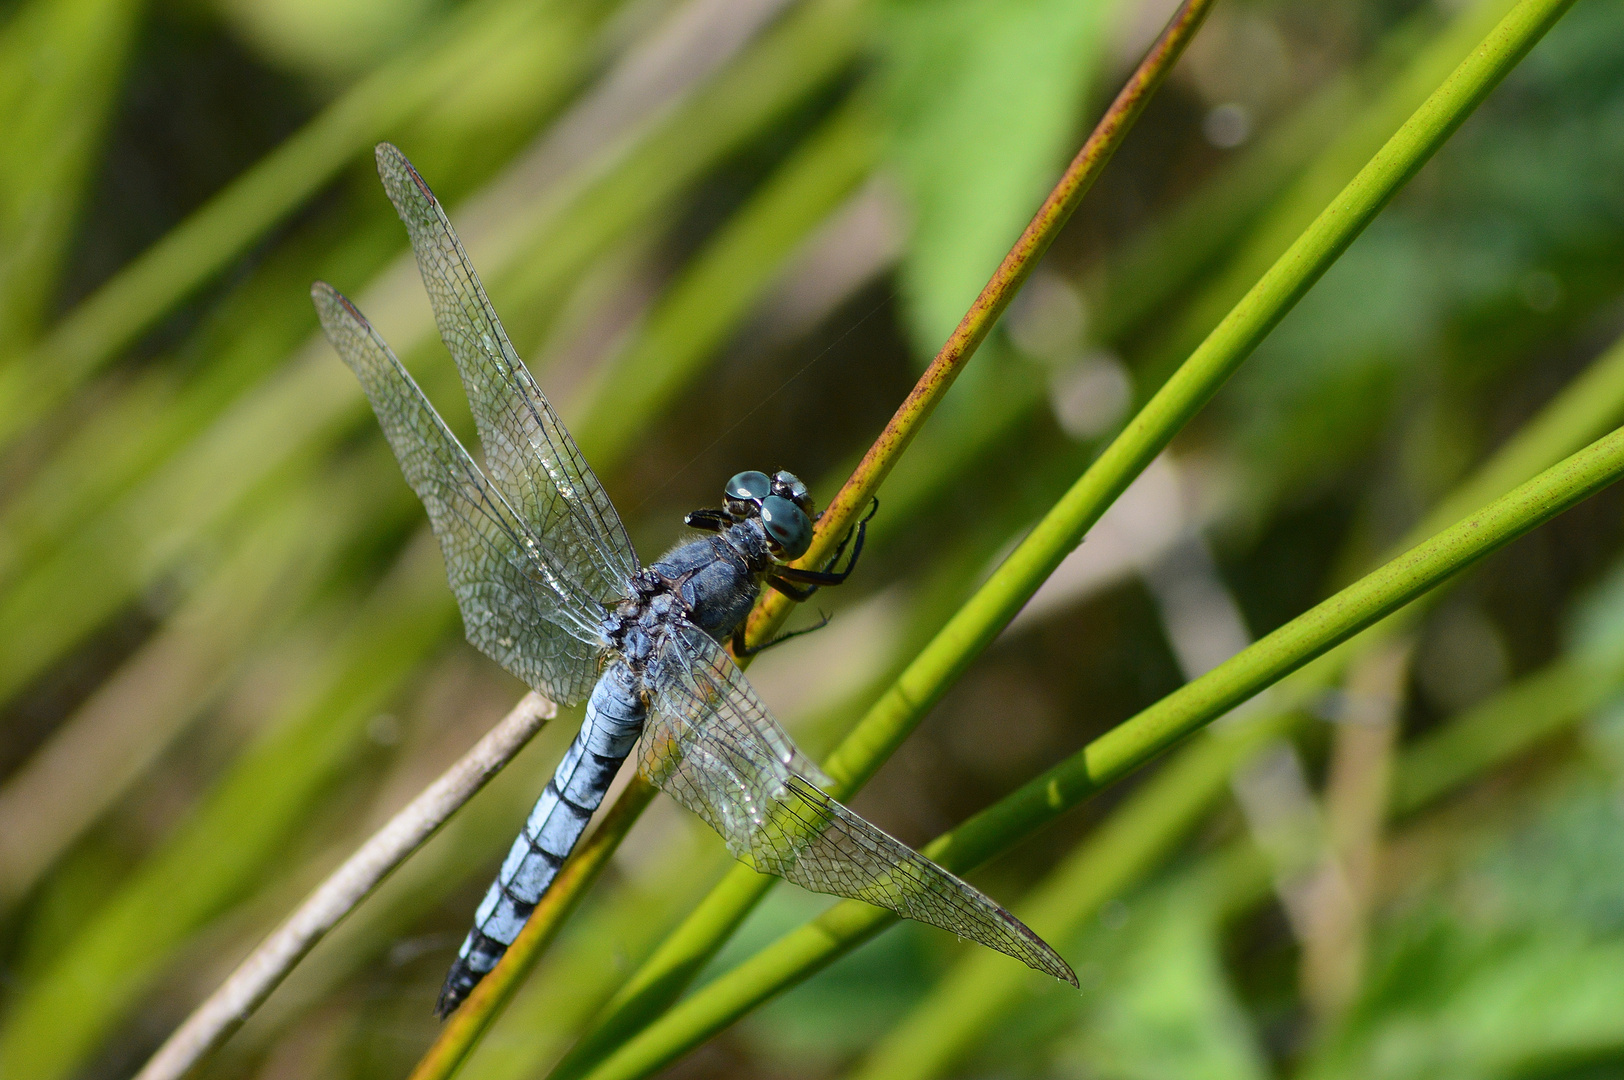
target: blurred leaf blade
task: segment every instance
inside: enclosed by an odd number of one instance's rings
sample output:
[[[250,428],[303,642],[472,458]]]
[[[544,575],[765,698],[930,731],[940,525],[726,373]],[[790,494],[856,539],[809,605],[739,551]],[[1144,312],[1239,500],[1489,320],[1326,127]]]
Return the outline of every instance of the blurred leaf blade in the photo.
[[[5,402],[0,442],[7,442],[206,281],[215,276],[259,238],[323,186],[361,150],[446,93],[528,21],[544,17],[566,35],[581,33],[562,4],[535,6],[488,0],[454,16],[449,27],[434,27],[427,46],[395,59],[361,82],[92,295],[46,337],[35,356],[6,365],[0,377],[0,401]],[[566,66],[544,65],[557,73],[560,90],[574,73]]]
[[[456,617],[438,561],[421,542],[368,606],[288,716],[217,785],[209,800],[125,886],[106,899],[96,915],[28,989],[23,990],[0,1032],[0,1069],[43,1078],[66,1076],[159,972],[174,946],[248,887],[297,826],[312,797],[365,738],[366,724]]]
[[[98,149],[117,102],[124,70],[146,7],[135,0],[29,0],[10,11],[0,34],[0,114],[7,116],[7,137],[0,141],[0,336],[9,357],[31,342],[48,313],[68,251],[72,227],[99,158]]]
[[[890,154],[913,210],[913,233],[900,275],[920,353],[930,355],[951,333],[1032,212],[1071,139],[1084,86],[1093,78],[1115,5],[1106,1],[1078,3],[1073,0],[1020,0],[1016,3],[958,0],[941,5],[902,1],[881,8],[882,107],[894,126]]]

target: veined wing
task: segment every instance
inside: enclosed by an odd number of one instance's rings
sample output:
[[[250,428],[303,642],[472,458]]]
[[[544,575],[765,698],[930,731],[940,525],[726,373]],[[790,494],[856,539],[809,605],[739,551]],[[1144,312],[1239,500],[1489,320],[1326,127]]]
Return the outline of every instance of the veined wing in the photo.
[[[773,747],[777,739],[788,740],[727,654],[702,632],[690,626],[666,638],[653,671],[654,694],[639,767],[647,778],[717,830],[735,856],[761,872],[777,875],[811,890],[863,901],[975,940],[1075,986],[1077,979],[1065,961],[1019,920],[976,889],[857,816],[815,786],[799,753],[779,754]]]
[[[623,594],[640,565],[616,510],[571,437],[511,345],[469,259],[432,191],[398,149],[384,142],[377,147],[377,165],[386,190],[407,228],[442,338],[455,359],[471,405],[493,483],[525,519],[556,567],[568,573],[602,604],[610,605]]]
[[[585,698],[596,678],[603,606],[575,582],[557,572],[526,526],[478,467],[383,340],[350,302],[324,282],[312,287],[312,296],[328,339],[359,378],[408,481],[427,509],[470,642],[525,682],[553,700],[565,703]]]

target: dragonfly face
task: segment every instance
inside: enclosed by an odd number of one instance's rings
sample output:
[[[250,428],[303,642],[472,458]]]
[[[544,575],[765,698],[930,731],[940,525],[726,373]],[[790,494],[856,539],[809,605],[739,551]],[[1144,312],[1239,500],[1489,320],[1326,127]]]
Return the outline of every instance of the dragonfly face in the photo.
[[[509,851],[444,986],[437,1011],[453,1010],[511,944],[573,848],[625,759],[638,747],[641,774],[714,827],[738,859],[813,890],[858,899],[969,937],[1076,985],[1066,963],[1019,921],[973,888],[853,814],[821,790],[833,784],[794,744],[756,696],[722,643],[730,638],[743,656],[742,624],[762,582],[797,599],[845,580],[862,549],[866,519],[856,527],[851,562],[834,572],[851,533],[821,570],[788,566],[808,550],[815,513],[805,485],[791,473],[740,472],[724,489],[725,509],[692,512],[686,522],[706,533],[643,567],[607,494],[512,346],[442,208],[401,152],[385,143],[377,151],[380,176],[410,234],[440,333],[458,366],[486,455],[483,470],[468,454],[382,339],[347,299],[321,282],[311,292],[327,336],[361,382],[408,481],[427,509],[470,642],[541,693],[563,704],[588,699],[583,725]]]
[[[780,563],[791,563],[806,553],[811,543],[813,505],[805,484],[792,474],[782,470],[771,477],[757,470],[736,474],[725,487],[725,511],[733,522],[743,522],[753,518],[759,519],[763,524],[774,560]],[[689,524],[695,524],[694,515],[689,515]]]

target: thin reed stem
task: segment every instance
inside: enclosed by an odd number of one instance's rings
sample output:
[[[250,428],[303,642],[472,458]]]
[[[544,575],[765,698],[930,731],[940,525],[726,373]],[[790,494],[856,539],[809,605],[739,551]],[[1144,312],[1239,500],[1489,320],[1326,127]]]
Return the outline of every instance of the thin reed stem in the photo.
[[[300,904],[168,1038],[142,1069],[135,1080],[179,1080],[212,1052],[253,1013],[311,948],[515,756],[557,712],[554,704],[531,692],[461,758],[378,830]]]

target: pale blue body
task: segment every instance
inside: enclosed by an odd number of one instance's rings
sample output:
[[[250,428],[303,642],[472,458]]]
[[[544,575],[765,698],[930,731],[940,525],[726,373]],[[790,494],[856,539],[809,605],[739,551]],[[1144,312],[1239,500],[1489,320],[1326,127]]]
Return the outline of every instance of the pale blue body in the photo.
[[[604,620],[604,649],[619,654],[602,672],[588,700],[582,726],[533,809],[475,915],[474,926],[463,943],[447,984],[465,993],[493,968],[515,939],[579,839],[642,732],[648,715],[649,666],[665,620],[684,619],[723,643],[748,614],[772,557],[761,521],[750,518],[719,534],[698,538],[672,550],[628,584],[633,595]]]

